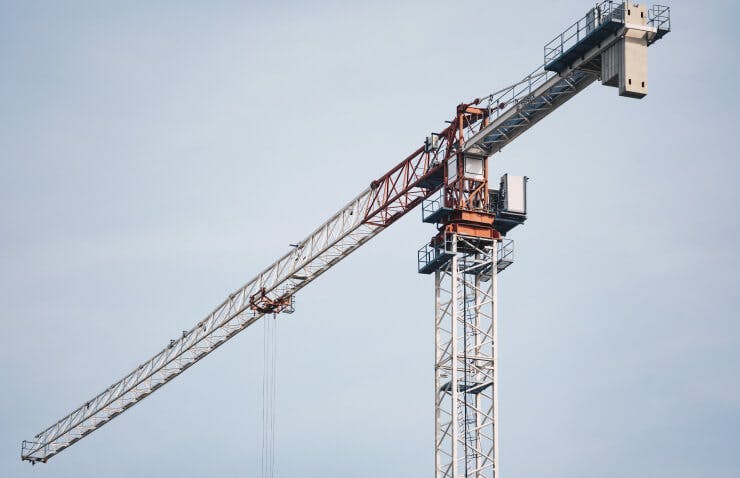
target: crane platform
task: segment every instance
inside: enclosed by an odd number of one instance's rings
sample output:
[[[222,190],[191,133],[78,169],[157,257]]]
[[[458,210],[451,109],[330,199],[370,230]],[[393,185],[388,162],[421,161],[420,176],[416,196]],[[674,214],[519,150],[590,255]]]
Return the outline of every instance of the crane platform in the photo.
[[[636,23],[631,20],[632,13],[625,2],[621,1],[606,0],[599,3],[585,15],[544,46],[544,70],[560,73],[567,69],[577,60],[581,58],[589,51],[616,36],[625,25]],[[648,37],[648,44],[652,44],[667,34],[670,30],[670,7],[659,5],[653,5],[648,11],[647,28],[653,34]]]

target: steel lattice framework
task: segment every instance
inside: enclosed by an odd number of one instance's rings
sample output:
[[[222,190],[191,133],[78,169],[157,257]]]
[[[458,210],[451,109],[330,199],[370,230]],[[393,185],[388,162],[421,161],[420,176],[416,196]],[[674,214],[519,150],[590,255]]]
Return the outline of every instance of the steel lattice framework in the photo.
[[[418,150],[370,186],[290,251],[242,287],[233,293],[204,319],[149,360],[59,421],[22,444],[22,457],[26,460],[44,462],[126,410],[178,375],[267,313],[285,310],[272,304],[281,304],[334,265],[372,238],[438,188],[429,178],[440,169],[437,156],[445,150],[429,153]]]
[[[498,242],[454,234],[449,238],[451,259],[435,272],[435,472],[435,478],[466,476],[481,478],[492,478],[498,475],[498,391],[496,386],[497,360],[497,278],[499,270],[510,264],[510,259],[502,256],[502,248],[496,253]]]
[[[31,462],[44,462],[111,420],[171,380],[267,313],[290,312],[296,293],[442,187],[445,163],[452,157],[464,153],[475,153],[488,158],[597,79],[601,53],[625,34],[625,24],[610,37],[584,51],[553,72],[544,65],[511,86],[458,107],[458,113],[449,126],[437,133],[440,143],[433,149],[422,146],[382,176],[283,256],[229,296],[207,316],[147,361],[55,423],[22,443],[21,458]],[[652,20],[655,40],[665,31],[667,9],[663,8]],[[567,57],[565,40],[548,50],[558,52],[554,57],[560,59]],[[465,114],[465,108],[473,105],[481,114]],[[487,438],[480,434],[480,447]],[[489,418],[481,417],[481,423],[488,423]],[[576,35],[581,31],[576,23]]]

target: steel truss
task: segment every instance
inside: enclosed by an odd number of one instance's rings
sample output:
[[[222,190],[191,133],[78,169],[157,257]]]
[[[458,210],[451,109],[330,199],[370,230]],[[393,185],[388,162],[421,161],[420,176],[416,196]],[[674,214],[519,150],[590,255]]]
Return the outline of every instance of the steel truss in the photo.
[[[281,258],[233,293],[204,319],[176,339],[171,340],[161,352],[54,424],[22,443],[22,459],[34,462],[44,462],[128,409],[207,355],[239,332],[257,321],[266,313],[277,312],[291,306],[293,295],[372,238],[439,188],[440,182],[432,180],[432,175],[440,169],[441,162],[435,158],[445,151],[424,152],[422,147],[380,178]]]
[[[22,458],[34,462],[47,460],[117,416],[178,375],[264,315],[264,308],[255,305],[255,298],[273,297],[276,302],[281,297],[291,297],[298,291],[377,234],[383,227],[365,223],[365,215],[372,202],[371,190],[367,190],[347,205],[284,256],[231,295],[205,318],[173,340],[160,352],[104,391],[86,402],[68,415],[22,444]]]
[[[462,477],[491,478],[498,477],[498,428],[497,351],[497,276],[503,265],[501,249],[496,241],[451,234],[452,257],[435,272],[435,477],[440,478],[455,478]]]

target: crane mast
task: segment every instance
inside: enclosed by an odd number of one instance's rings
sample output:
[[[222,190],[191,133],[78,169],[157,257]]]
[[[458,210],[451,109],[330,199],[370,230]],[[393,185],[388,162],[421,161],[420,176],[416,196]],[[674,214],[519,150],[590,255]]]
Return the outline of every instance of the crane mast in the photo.
[[[457,477],[500,477],[499,451],[497,297],[497,275],[513,262],[513,244],[504,235],[526,220],[526,177],[503,175],[499,190],[489,190],[488,158],[549,113],[599,78],[605,85],[619,87],[620,96],[643,98],[647,93],[647,47],[670,30],[669,8],[656,5],[651,9],[627,2],[603,1],[546,46],[544,65],[519,83],[488,98],[486,106],[460,105],[456,154],[448,156],[441,194],[423,201],[422,221],[435,224],[438,232],[418,253],[419,273],[435,274],[435,473],[436,478]],[[479,130],[466,136],[463,128],[469,123]],[[436,140],[433,134],[426,143],[434,147]]]
[[[545,46],[544,64],[515,84],[490,95],[459,105],[448,127],[430,135],[423,145],[370,185],[292,249],[230,295],[207,316],[118,381],[30,439],[22,441],[21,458],[32,463],[43,463],[127,410],[267,314],[293,313],[296,293],[421,203],[423,221],[437,225],[437,233],[418,253],[418,272],[435,275],[435,477],[499,477],[497,357],[497,275],[513,262],[513,242],[504,236],[526,219],[526,177],[504,175],[499,190],[489,189],[488,158],[599,78],[604,85],[618,87],[621,96],[640,98],[647,93],[647,47],[670,31],[670,8],[656,5],[649,9],[631,3],[606,0],[598,3],[587,14]]]

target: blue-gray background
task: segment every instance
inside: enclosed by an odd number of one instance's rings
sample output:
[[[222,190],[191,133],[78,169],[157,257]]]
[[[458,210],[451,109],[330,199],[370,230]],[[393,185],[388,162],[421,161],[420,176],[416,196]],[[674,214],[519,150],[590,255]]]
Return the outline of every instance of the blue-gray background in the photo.
[[[441,129],[457,103],[510,84],[539,64],[544,43],[589,9],[589,2],[375,1],[353,2],[2,2],[0,23],[0,477],[257,476],[260,451],[262,324],[244,332],[165,388],[45,465],[32,467],[19,461],[19,444],[113,382],[201,318],[227,295],[416,147],[430,131]],[[675,31],[650,50],[650,95],[642,101],[619,98],[615,89],[593,85],[494,158],[494,172],[530,175],[529,221],[516,232],[518,261],[501,279],[501,466],[505,477],[740,477],[740,357],[738,219],[738,51],[736,2],[672,2]],[[416,251],[434,231],[414,212],[299,294],[296,315],[280,320],[277,420],[279,477],[431,477],[433,441],[433,279],[415,273]]]

